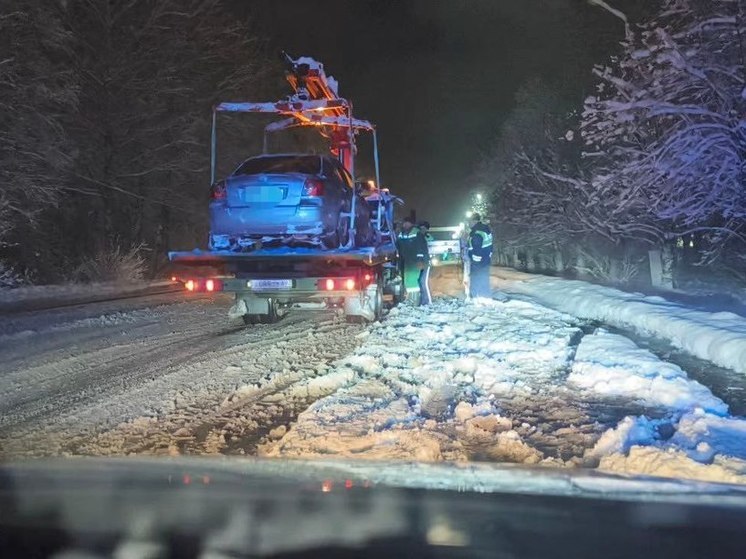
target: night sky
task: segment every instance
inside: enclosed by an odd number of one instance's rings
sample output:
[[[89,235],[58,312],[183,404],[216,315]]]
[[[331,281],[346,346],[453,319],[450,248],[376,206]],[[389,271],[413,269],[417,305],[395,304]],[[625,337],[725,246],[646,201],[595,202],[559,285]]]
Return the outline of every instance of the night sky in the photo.
[[[416,209],[418,217],[439,224],[458,222],[469,204],[470,176],[483,153],[499,135],[501,124],[513,109],[516,90],[528,80],[538,77],[561,92],[570,104],[580,104],[590,89],[592,64],[606,60],[623,37],[622,22],[583,0],[257,0],[235,3],[239,18],[251,11],[258,32],[269,39],[272,50],[286,50],[294,56],[307,55],[319,59],[340,82],[340,94],[354,102],[356,116],[373,121],[378,126],[383,183],[406,199],[407,207]],[[646,0],[620,0],[614,5],[627,9],[650,2]]]

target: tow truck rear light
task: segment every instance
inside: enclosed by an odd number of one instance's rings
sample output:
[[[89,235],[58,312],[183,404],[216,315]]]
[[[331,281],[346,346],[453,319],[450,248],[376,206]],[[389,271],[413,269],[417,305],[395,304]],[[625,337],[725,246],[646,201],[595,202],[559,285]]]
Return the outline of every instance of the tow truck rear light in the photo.
[[[303,195],[309,197],[319,197],[323,196],[324,192],[324,184],[322,180],[317,178],[310,178],[305,181],[303,191]]]
[[[354,278],[328,278],[317,281],[318,289],[328,291],[342,290],[353,291],[358,287],[358,281]]]
[[[188,292],[219,292],[223,290],[223,282],[219,279],[207,278],[209,279],[190,279],[184,282],[184,286]]]

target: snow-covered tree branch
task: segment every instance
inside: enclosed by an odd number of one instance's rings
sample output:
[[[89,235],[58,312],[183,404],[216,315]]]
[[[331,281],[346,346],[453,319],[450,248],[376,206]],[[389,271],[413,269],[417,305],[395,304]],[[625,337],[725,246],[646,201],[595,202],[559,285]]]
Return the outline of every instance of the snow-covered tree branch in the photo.
[[[743,53],[740,39],[745,30],[739,1],[666,0],[657,18],[640,26],[624,44],[624,52],[618,64],[594,70],[600,79],[598,93],[586,101],[581,128],[587,149],[605,156],[595,159],[595,174],[602,174],[618,185],[620,208],[631,198],[649,209],[650,217],[670,236],[694,229],[709,232],[708,257],[714,257],[732,241],[740,237],[746,212],[746,195],[743,187],[746,162],[746,108]]]

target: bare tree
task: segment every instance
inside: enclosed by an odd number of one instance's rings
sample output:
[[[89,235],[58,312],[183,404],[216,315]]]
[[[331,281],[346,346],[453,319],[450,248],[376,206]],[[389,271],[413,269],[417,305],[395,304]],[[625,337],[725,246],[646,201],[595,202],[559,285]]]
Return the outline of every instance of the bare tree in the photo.
[[[0,7],[0,242],[17,243],[42,211],[57,202],[64,188],[61,177],[71,167],[72,161],[69,139],[64,126],[64,117],[75,109],[78,90],[71,70],[58,62],[67,58],[71,51],[71,38],[60,21],[58,12],[39,0],[5,0]]]
[[[75,165],[68,179],[80,192],[65,199],[65,211],[60,213],[62,237],[85,253],[99,253],[103,244],[127,247],[145,245],[161,258],[169,244],[195,245],[206,228],[208,179],[210,109],[220,99],[241,99],[256,97],[264,86],[269,66],[249,25],[230,16],[219,0],[131,0],[69,0],[64,19],[73,38],[75,55],[71,62],[74,73],[80,77],[80,107],[75,119],[68,126],[77,146]],[[243,140],[244,157],[248,142]],[[246,139],[246,122],[242,129]]]
[[[555,243],[561,226],[556,204],[563,194],[549,185],[550,179],[539,171],[545,166],[550,166],[559,174],[560,168],[572,166],[580,152],[567,141],[561,144],[558,140],[565,132],[568,121],[573,121],[572,104],[561,96],[555,88],[537,77],[526,82],[516,94],[516,107],[503,124],[497,139],[483,158],[475,173],[474,181],[482,192],[491,192],[492,221],[499,241],[512,247],[529,245],[542,246]]]

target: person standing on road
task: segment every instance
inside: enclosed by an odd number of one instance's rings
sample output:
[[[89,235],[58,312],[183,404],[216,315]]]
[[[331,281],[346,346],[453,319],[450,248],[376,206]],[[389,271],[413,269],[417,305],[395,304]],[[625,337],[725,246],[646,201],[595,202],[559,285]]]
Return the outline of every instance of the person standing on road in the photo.
[[[462,267],[462,272],[463,276],[462,280],[465,292],[466,300],[469,300],[470,294],[470,263],[468,246],[469,236],[469,231],[464,227],[462,227],[459,237],[460,252],[460,256]]]
[[[468,239],[469,279],[469,294],[471,298],[482,297],[490,297],[491,293],[490,286],[490,270],[493,248],[493,239],[491,230],[487,225],[481,222],[481,215],[474,213],[470,221],[471,228]]]
[[[424,237],[428,249],[425,269],[420,272],[419,280],[421,305],[429,305],[432,301],[429,285],[429,279],[432,266],[429,253],[430,243],[434,241],[434,237],[430,233],[430,223],[427,221],[423,221],[419,224],[418,228]]]
[[[431,301],[429,286],[429,252],[426,239],[422,233],[415,227],[411,218],[405,218],[402,223],[402,229],[397,238],[397,245],[400,261],[400,268],[402,272],[404,287],[407,293],[407,298],[413,298],[415,293],[419,293],[419,305],[428,305]]]
[[[424,236],[428,243],[434,241],[434,237],[430,233],[430,223],[427,221],[422,221],[418,227],[420,231]]]

